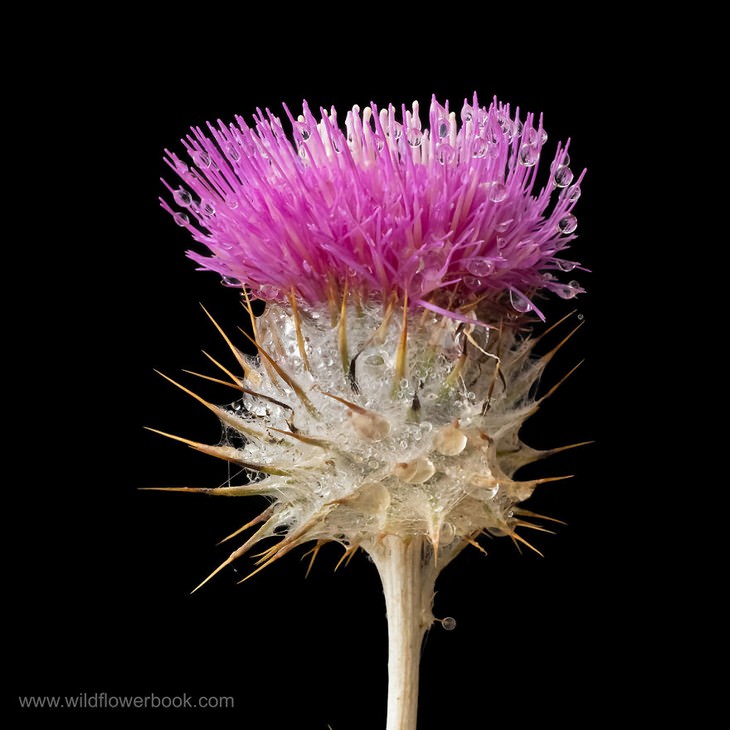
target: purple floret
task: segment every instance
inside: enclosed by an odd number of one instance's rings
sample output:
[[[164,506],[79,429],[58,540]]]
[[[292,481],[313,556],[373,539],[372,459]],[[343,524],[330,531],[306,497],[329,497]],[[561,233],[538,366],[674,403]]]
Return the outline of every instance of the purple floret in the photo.
[[[517,311],[536,310],[534,294],[545,289],[568,299],[582,290],[576,282],[563,283],[558,276],[579,266],[562,256],[574,237],[577,223],[572,211],[580,194],[581,174],[575,179],[568,165],[568,145],[558,145],[543,188],[532,194],[546,137],[540,117],[511,115],[509,106],[495,100],[488,108],[480,107],[475,94],[471,104],[465,102],[458,116],[432,99],[427,129],[422,127],[416,103],[411,110],[402,107],[399,121],[393,106],[380,110],[374,105],[350,111],[341,130],[334,108],[316,120],[306,103],[297,119],[285,108],[291,127],[286,130],[278,118],[258,110],[251,128],[238,116],[234,124],[208,124],[207,131],[195,127],[183,141],[187,155],[184,159],[168,151],[166,160],[182,181],[178,187],[165,183],[173,200],[160,202],[211,254],[187,253],[202,269],[216,271],[228,285],[246,285],[253,296],[268,301],[285,301],[291,293],[312,307],[331,300],[346,286],[363,300],[404,301],[460,317],[476,300],[509,298]]]

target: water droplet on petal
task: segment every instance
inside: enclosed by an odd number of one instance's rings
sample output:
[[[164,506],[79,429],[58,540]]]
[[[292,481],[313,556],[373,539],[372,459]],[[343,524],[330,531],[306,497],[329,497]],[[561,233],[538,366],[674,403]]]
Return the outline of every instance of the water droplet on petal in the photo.
[[[191,157],[193,161],[198,167],[202,168],[206,168],[210,167],[211,163],[211,158],[209,154],[205,151],[199,150],[195,150],[191,152]]]
[[[577,218],[572,214],[567,214],[558,220],[558,228],[562,234],[570,234],[574,232],[577,228]]]
[[[187,214],[180,212],[174,214],[173,218],[176,224],[182,227],[189,225],[189,218]]]
[[[504,183],[498,182],[494,182],[490,189],[489,197],[491,201],[496,203],[501,202],[507,197],[507,187]]]
[[[240,158],[240,152],[237,146],[233,143],[229,143],[226,147],[226,154],[230,161],[237,162]]]
[[[192,202],[192,197],[188,191],[181,187],[180,187],[173,192],[173,198],[176,203],[181,206],[185,207],[189,207]]]
[[[423,135],[421,131],[414,128],[408,129],[407,136],[408,144],[412,147],[419,147],[421,144]]]
[[[241,286],[241,281],[236,278],[227,276],[223,276],[221,282],[223,286],[230,287],[234,287],[236,288]]]
[[[570,203],[574,203],[580,198],[581,194],[581,190],[578,185],[574,185],[568,189],[567,194],[567,198]]]
[[[456,628],[457,622],[453,617],[446,617],[441,620],[441,624],[444,630],[448,631],[452,631]]]
[[[539,158],[539,151],[535,146],[528,144],[523,144],[520,150],[519,157],[519,163],[526,167],[531,167],[535,165]]]
[[[486,142],[482,139],[478,137],[474,140],[472,148],[472,157],[479,159],[485,157],[487,153],[487,146]]]
[[[536,144],[538,138],[538,134],[534,127],[525,127],[522,135],[522,139],[525,144],[532,145]]]
[[[569,186],[573,179],[573,171],[568,167],[559,167],[555,172],[553,176],[553,181],[556,187],[563,188]]]
[[[576,268],[577,262],[565,260],[556,260],[557,265],[560,270],[564,272],[569,272]]]
[[[487,276],[493,272],[494,268],[493,262],[485,258],[475,258],[466,262],[465,267],[471,274],[478,277]]]
[[[212,217],[215,213],[215,207],[212,201],[206,200],[205,201],[201,201],[200,210],[203,215],[207,217]]]
[[[465,287],[472,290],[476,290],[482,286],[482,282],[479,278],[472,276],[465,276],[462,281]]]
[[[575,289],[569,285],[560,285],[553,289],[556,294],[560,297],[564,299],[570,299],[575,297],[577,293]]]
[[[234,210],[239,207],[239,202],[237,198],[233,195],[229,195],[226,199],[226,204],[230,209]]]
[[[559,166],[562,167],[567,167],[570,163],[570,155],[566,152],[565,151],[560,159]]]
[[[449,132],[449,125],[448,121],[442,120],[439,125],[438,130],[438,134],[439,138],[444,138],[448,136]]]
[[[441,164],[449,164],[453,162],[456,156],[456,152],[452,146],[447,143],[441,143],[437,149],[438,159]]]
[[[528,299],[521,293],[514,290],[510,290],[510,302],[515,310],[522,313],[530,311],[532,309],[532,305]]]

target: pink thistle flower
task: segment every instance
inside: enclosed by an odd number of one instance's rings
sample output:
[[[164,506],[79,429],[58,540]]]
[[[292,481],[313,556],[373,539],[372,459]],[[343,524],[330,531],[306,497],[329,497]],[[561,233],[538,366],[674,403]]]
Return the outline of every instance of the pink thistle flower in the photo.
[[[334,108],[316,120],[306,103],[297,119],[285,108],[293,131],[288,135],[280,119],[259,109],[252,128],[239,116],[234,124],[208,124],[208,133],[195,126],[183,141],[189,161],[167,151],[167,161],[183,181],[177,188],[163,180],[178,208],[177,213],[165,199],[160,202],[211,254],[187,253],[201,268],[219,273],[227,285],[248,287],[254,296],[268,302],[285,302],[291,293],[310,306],[333,300],[346,285],[365,299],[406,301],[460,319],[477,301],[508,299],[517,312],[536,311],[535,294],[547,290],[567,299],[582,291],[577,282],[563,283],[557,276],[579,266],[562,256],[575,236],[577,221],[572,211],[579,196],[583,172],[575,179],[569,165],[568,144],[557,146],[546,184],[534,195],[540,159],[547,138],[541,116],[511,114],[510,107],[495,100],[487,107],[480,107],[475,94],[471,104],[465,101],[459,116],[432,98],[427,129],[422,125],[417,102],[410,111],[403,106],[399,122],[393,105],[380,111],[375,104],[348,112],[342,131]]]

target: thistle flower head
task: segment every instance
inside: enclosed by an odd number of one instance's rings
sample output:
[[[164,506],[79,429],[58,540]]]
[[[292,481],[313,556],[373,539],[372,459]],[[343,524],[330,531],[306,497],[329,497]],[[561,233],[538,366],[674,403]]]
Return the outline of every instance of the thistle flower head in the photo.
[[[334,107],[317,120],[306,103],[297,119],[285,108],[289,123],[259,109],[251,127],[239,116],[233,124],[209,124],[207,130],[195,127],[183,141],[187,155],[167,154],[167,162],[182,180],[166,184],[174,206],[164,198],[161,205],[209,251],[209,255],[191,251],[188,255],[204,269],[218,272],[227,284],[247,287],[253,296],[268,302],[286,303],[292,293],[303,304],[311,306],[337,301],[345,287],[362,301],[404,302],[462,319],[479,301],[504,301],[520,312],[536,310],[535,294],[547,290],[567,299],[582,291],[577,283],[560,281],[560,273],[578,267],[563,254],[575,236],[577,222],[572,210],[580,194],[581,175],[576,177],[569,167],[568,145],[558,144],[543,186],[537,191],[536,179],[547,136],[541,119],[494,100],[488,107],[480,106],[476,96],[457,113],[433,99],[424,125],[416,102],[411,109],[352,108],[341,129]]]
[[[239,117],[235,124],[194,128],[184,141],[189,161],[167,152],[167,161],[183,180],[179,186],[166,185],[180,211],[161,203],[211,254],[189,253],[202,267],[222,274],[225,283],[242,287],[250,310],[250,294],[269,303],[264,314],[251,320],[257,357],[245,357],[226,337],[243,376],[220,364],[226,382],[240,391],[240,398],[226,407],[214,406],[183,388],[215,413],[227,428],[224,440],[215,446],[180,438],[193,447],[238,465],[242,473],[223,488],[200,491],[229,496],[267,496],[270,506],[247,527],[259,527],[221,567],[244,554],[261,539],[281,537],[258,561],[264,566],[303,543],[340,542],[348,555],[361,546],[378,561],[385,535],[418,541],[444,564],[481,534],[506,535],[525,543],[517,528],[541,529],[525,518],[538,516],[519,506],[544,479],[518,480],[517,470],[561,448],[538,452],[520,441],[519,427],[539,406],[534,386],[555,350],[536,359],[521,314],[536,311],[535,294],[548,290],[568,299],[580,290],[576,283],[562,283],[557,275],[578,265],[562,257],[578,225],[572,211],[581,191],[568,165],[568,145],[558,145],[545,185],[534,195],[538,164],[546,139],[541,120],[497,102],[480,108],[476,96],[456,115],[433,99],[425,129],[414,104],[412,110],[352,109],[340,130],[334,108],[317,122],[306,105],[287,133],[279,118],[259,111],[252,128]]]

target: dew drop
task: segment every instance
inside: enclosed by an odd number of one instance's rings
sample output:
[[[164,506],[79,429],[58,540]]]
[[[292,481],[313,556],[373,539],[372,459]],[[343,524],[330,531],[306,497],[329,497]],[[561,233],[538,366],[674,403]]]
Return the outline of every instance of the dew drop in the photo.
[[[577,228],[577,218],[572,214],[567,214],[561,218],[558,222],[558,228],[562,234],[570,234],[574,232]]]
[[[209,154],[205,151],[199,150],[195,150],[191,152],[191,157],[193,161],[198,167],[202,168],[206,168],[210,167],[211,163],[211,158]]]
[[[308,127],[304,126],[302,126],[299,131],[302,140],[306,142],[311,136],[311,132]]]
[[[467,271],[477,277],[488,276],[493,272],[494,268],[493,262],[485,258],[475,258],[468,261],[465,265]]]
[[[556,187],[563,188],[569,186],[573,179],[573,171],[568,167],[559,167],[555,172],[553,176],[553,181]]]
[[[498,123],[502,131],[507,138],[511,140],[512,133],[514,128],[512,123],[510,119],[505,116],[500,114],[497,118]]]
[[[435,474],[436,470],[432,462],[428,458],[420,457],[412,461],[397,463],[394,468],[393,472],[397,478],[404,482],[412,484],[420,484],[426,482]]]
[[[374,353],[367,356],[364,361],[368,366],[375,367],[381,367],[385,365],[385,361],[381,354]]]
[[[496,203],[501,202],[507,197],[507,187],[504,183],[498,182],[494,182],[491,187],[489,195],[489,198],[491,201]]]
[[[538,134],[534,127],[529,127],[525,127],[523,131],[522,138],[523,142],[528,145],[535,145],[538,139]]]
[[[448,136],[449,130],[449,125],[447,121],[443,120],[439,123],[438,132],[438,136],[442,139]]]
[[[462,281],[465,287],[472,290],[476,290],[482,286],[482,282],[479,278],[472,276],[465,276]]]
[[[208,200],[204,200],[206,201],[201,201],[200,209],[202,214],[208,217],[212,217],[215,213],[215,207],[213,203]]]
[[[576,288],[580,288],[580,283],[576,280],[572,280],[569,282],[569,286]]]
[[[189,218],[187,214],[180,212],[174,214],[173,218],[176,224],[182,227],[189,225]]]
[[[571,159],[569,153],[565,152],[560,159],[559,167],[567,167],[570,163]]]
[[[417,129],[413,128],[408,130],[407,135],[408,144],[412,147],[416,148],[420,146],[422,142],[423,135],[421,131]]]
[[[173,198],[176,203],[181,206],[185,207],[189,207],[192,202],[192,197],[188,191],[181,187],[180,187],[173,192]]]
[[[480,138],[476,138],[473,143],[472,150],[472,156],[477,159],[484,158],[487,153],[487,145],[485,141]]]
[[[449,164],[453,162],[456,156],[456,152],[452,146],[447,143],[443,143],[438,146],[437,151],[438,155],[438,159],[441,164]]]
[[[567,198],[570,203],[574,203],[580,198],[581,194],[581,190],[578,185],[574,185],[567,190]]]
[[[236,288],[241,286],[241,281],[236,278],[227,276],[223,276],[221,282],[223,286],[230,287],[236,287]]]
[[[585,317],[583,313],[579,313],[577,316],[577,319],[581,321],[582,321],[586,318]]]
[[[522,294],[514,290],[510,290],[510,302],[515,310],[522,313],[530,311],[532,309],[532,305],[528,299]]]
[[[577,262],[565,260],[556,260],[557,265],[560,270],[564,272],[569,272],[575,269],[577,265]]]
[[[439,533],[439,544],[445,546],[451,544],[455,538],[456,532],[454,525],[450,522],[444,522],[441,527]]]
[[[520,150],[519,157],[519,163],[526,167],[531,167],[535,165],[539,158],[539,152],[537,148],[530,144],[523,144]]]
[[[449,616],[442,619],[441,624],[444,630],[449,631],[453,631],[456,627],[457,623],[455,618]]]
[[[239,207],[239,202],[237,198],[233,195],[229,195],[226,199],[226,204],[230,209],[234,210]]]
[[[554,289],[555,293],[560,297],[564,299],[570,299],[575,297],[577,293],[575,289],[569,285],[561,285]]]
[[[226,154],[230,161],[237,162],[240,158],[240,152],[237,146],[233,143],[229,143],[226,147]]]

